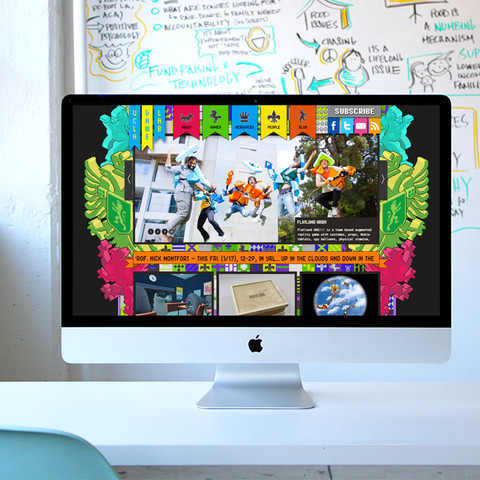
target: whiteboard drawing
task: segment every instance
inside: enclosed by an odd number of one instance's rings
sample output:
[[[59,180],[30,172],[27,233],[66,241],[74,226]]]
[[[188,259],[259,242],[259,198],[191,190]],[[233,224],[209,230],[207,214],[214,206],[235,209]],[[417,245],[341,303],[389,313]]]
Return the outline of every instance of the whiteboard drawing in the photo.
[[[369,74],[363,65],[365,61],[357,50],[353,49],[348,49],[342,56],[340,61],[341,63],[341,68],[335,73],[335,78],[345,91],[347,93],[351,94],[351,93],[355,94],[359,93],[358,88],[362,87],[369,79]]]

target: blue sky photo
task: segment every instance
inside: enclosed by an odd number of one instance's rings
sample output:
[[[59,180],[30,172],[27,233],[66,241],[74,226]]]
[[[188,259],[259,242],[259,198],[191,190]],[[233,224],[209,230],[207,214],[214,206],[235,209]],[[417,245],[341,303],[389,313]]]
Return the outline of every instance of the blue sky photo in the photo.
[[[359,282],[347,276],[339,275],[327,279],[322,282],[317,289],[314,296],[314,301],[315,313],[320,316],[360,316],[365,314],[367,303],[367,297],[364,289]]]

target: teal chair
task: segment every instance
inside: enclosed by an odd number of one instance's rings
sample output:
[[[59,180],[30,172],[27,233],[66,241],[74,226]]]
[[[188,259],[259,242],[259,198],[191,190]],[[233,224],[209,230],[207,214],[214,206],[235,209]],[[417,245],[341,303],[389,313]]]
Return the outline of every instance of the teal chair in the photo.
[[[118,480],[117,476],[107,461],[97,449],[85,440],[69,433],[51,430],[33,428],[5,427],[0,427],[0,480]]]

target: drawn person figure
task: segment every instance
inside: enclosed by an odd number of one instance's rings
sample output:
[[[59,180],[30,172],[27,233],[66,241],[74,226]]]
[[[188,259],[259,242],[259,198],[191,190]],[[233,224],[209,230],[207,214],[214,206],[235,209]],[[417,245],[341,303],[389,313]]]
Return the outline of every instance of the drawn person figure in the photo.
[[[342,190],[345,186],[345,182],[344,177],[349,173],[353,173],[353,167],[335,167],[333,158],[323,158],[320,163],[320,169],[317,169],[315,175],[316,185],[318,188],[322,188],[322,192],[314,197],[315,201],[328,210],[328,217],[337,217],[339,213],[337,209]]]
[[[428,71],[423,61],[417,61],[412,64],[410,68],[410,75],[412,82],[409,88],[413,88],[417,82],[423,86],[423,93],[433,92],[433,84],[435,81],[428,73]]]
[[[316,155],[317,151],[315,150],[311,155],[304,167],[301,167],[300,159],[298,158],[291,164],[289,168],[282,172],[282,177],[283,183],[279,189],[278,208],[278,212],[279,218],[287,214],[294,216],[298,214],[302,210],[303,206],[301,202],[296,202],[295,200],[292,183],[296,182],[298,175],[306,171],[314,156]]]
[[[351,49],[344,53],[341,59],[341,68],[336,72],[335,77],[336,79],[349,94],[353,93],[355,94],[360,93],[356,90],[365,84],[370,79],[367,70],[361,65],[365,62],[360,53],[354,49]]]
[[[188,157],[184,165],[171,166],[171,148],[169,148],[165,165],[165,169],[172,174],[178,174],[178,182],[175,188],[174,195],[177,210],[175,215],[167,223],[161,233],[161,240],[165,243],[172,243],[180,227],[188,221],[190,217],[192,208],[192,200],[194,193],[194,188],[197,188],[206,194],[208,190],[199,182],[196,176],[192,185],[188,179],[189,175],[194,171],[197,164],[197,158],[193,156]]]
[[[201,207],[201,211],[198,218],[197,224],[197,228],[200,232],[205,242],[209,240],[210,236],[206,230],[204,229],[204,225],[207,219],[213,227],[220,237],[220,241],[225,239],[225,235],[223,231],[215,219],[214,216],[216,212],[216,208],[212,201],[211,194],[213,192],[209,192],[202,201]]]
[[[272,205],[272,200],[269,195],[270,195],[270,187],[265,185],[262,181],[258,181],[254,176],[250,176],[247,180],[249,187],[249,194],[251,199],[254,203],[254,209],[249,213],[253,221],[257,222],[261,221],[261,225],[264,225],[267,217],[263,213],[264,210]]]
[[[429,74],[434,77],[439,77],[448,74],[449,79],[452,80],[452,74],[450,70],[451,67],[450,62],[453,51],[449,51],[449,52],[442,54],[438,56],[433,59],[428,63],[427,68]]]
[[[224,221],[228,220],[233,214],[238,212],[244,217],[250,216],[250,211],[247,211],[246,207],[249,202],[249,196],[245,189],[245,182],[241,181],[237,181],[231,189],[223,193],[229,195],[229,202],[231,203],[230,207],[226,213]]]

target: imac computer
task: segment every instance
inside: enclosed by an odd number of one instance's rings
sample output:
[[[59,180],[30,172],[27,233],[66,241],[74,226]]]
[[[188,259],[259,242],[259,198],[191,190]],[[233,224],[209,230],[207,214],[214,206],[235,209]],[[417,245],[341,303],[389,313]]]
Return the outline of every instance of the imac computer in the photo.
[[[72,95],[64,98],[62,112],[62,356],[69,363],[216,363],[218,369],[212,389],[199,403],[199,407],[238,408],[305,408],[313,406],[301,385],[298,364],[328,362],[445,362],[450,356],[451,302],[450,166],[451,162],[450,103],[446,96],[348,95],[256,96],[244,95]]]

